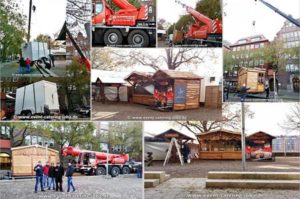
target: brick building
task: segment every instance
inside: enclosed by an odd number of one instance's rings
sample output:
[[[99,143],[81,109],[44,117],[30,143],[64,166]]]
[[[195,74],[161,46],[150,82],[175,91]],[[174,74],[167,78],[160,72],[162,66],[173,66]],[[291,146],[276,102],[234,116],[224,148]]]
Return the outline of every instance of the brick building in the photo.
[[[300,28],[293,24],[288,21],[285,21],[281,29],[277,32],[275,40],[277,40],[283,42],[283,44],[284,48],[291,49],[298,49],[298,56],[289,57],[285,67],[284,75],[282,79],[283,83],[287,90],[293,91],[295,92],[299,92],[299,77],[300,57],[299,58],[300,50]],[[296,20],[300,21],[300,18]]]

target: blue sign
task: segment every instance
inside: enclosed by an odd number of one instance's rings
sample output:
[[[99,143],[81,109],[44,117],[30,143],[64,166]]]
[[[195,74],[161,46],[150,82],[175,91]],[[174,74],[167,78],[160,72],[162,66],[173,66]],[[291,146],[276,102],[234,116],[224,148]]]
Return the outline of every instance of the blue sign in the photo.
[[[184,104],[186,101],[186,85],[175,85],[175,90],[174,103],[180,104]]]

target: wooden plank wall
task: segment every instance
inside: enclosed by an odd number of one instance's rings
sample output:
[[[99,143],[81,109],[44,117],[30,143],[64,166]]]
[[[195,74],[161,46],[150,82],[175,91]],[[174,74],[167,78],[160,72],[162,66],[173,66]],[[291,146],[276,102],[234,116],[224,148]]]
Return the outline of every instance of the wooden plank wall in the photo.
[[[181,110],[194,109],[199,108],[200,94],[200,81],[198,80],[181,80],[178,79],[174,80],[174,87],[176,87],[176,85],[183,84],[185,84],[187,88],[186,91],[186,100],[185,104],[174,104],[174,110]]]
[[[132,96],[133,103],[141,104],[146,105],[152,106],[154,103],[154,99],[153,95],[143,95],[133,94],[133,98]]]
[[[222,94],[221,87],[219,86],[206,86],[205,95],[205,107],[208,108],[222,108]]]
[[[187,94],[186,109],[195,109],[199,107],[200,95],[200,81],[198,80],[188,80],[187,83]]]

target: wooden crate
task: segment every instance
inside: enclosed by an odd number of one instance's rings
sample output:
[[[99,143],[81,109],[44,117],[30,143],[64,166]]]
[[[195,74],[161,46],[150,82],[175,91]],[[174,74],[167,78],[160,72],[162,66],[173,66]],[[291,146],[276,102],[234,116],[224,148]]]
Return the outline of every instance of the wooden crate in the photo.
[[[36,165],[38,161],[42,161],[43,166],[47,161],[51,163],[55,163],[59,161],[59,152],[55,150],[38,145],[32,145],[30,146],[24,146],[12,148],[12,175],[15,176],[26,176],[35,175],[35,173],[33,170],[34,166]]]
[[[205,107],[208,108],[221,108],[222,104],[222,94],[221,87],[219,86],[206,86],[205,95]]]

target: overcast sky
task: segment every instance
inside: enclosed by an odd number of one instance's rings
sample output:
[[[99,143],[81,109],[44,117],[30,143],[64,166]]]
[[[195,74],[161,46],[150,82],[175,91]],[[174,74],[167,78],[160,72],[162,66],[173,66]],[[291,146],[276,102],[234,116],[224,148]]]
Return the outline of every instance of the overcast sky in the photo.
[[[65,21],[66,17],[66,0],[33,0],[33,5],[37,6],[36,7],[36,11],[32,12],[31,31],[31,40],[35,39],[39,34],[45,34],[49,35],[53,38],[54,34],[60,31]],[[29,12],[29,0],[21,0],[21,5],[23,13],[27,16],[28,16]],[[26,31],[27,33],[27,29],[28,21],[26,27]]]
[[[180,4],[176,3],[175,4],[175,0],[160,0],[158,1],[157,2],[157,18],[160,19],[164,19],[168,22],[169,22],[173,23],[177,21],[181,15],[186,15],[187,13],[185,9]],[[196,4],[199,0],[179,0],[183,3],[194,8],[195,8]]]
[[[223,18],[224,35],[224,39],[234,44],[239,39],[253,35],[264,34],[269,40],[273,40],[277,33],[281,28],[286,20],[281,16],[276,13],[272,10],[260,2],[256,2],[256,4],[254,0],[223,0],[224,4],[223,8],[225,15]],[[295,19],[300,17],[300,0],[264,0],[267,2],[278,8],[285,13],[292,15]],[[255,28],[252,24],[253,21],[257,21],[256,22]]]
[[[246,103],[249,105],[249,109],[255,113],[254,117],[251,120],[249,117],[246,121],[246,133],[251,133],[256,132],[260,130],[276,136],[279,135],[283,135],[287,133],[289,134],[287,135],[293,135],[298,134],[299,136],[300,131],[296,132],[286,132],[278,125],[282,125],[286,119],[286,115],[290,113],[290,108],[296,104],[294,103]]]

